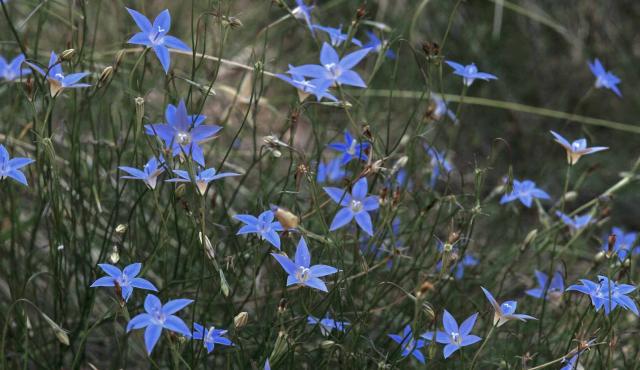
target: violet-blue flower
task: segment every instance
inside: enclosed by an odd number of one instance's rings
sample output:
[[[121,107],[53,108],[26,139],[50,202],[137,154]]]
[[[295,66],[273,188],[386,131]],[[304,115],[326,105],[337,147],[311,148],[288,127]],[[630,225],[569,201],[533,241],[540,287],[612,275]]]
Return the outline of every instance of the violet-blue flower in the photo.
[[[432,188],[434,188],[439,177],[446,177],[450,172],[454,170],[454,166],[445,158],[445,151],[440,152],[434,148],[429,146],[425,145],[425,149],[430,158],[431,171],[431,175],[429,185]]]
[[[158,177],[164,172],[164,168],[162,166],[164,160],[153,157],[144,165],[142,170],[136,168],[124,166],[120,166],[119,169],[129,174],[128,176],[122,176],[123,179],[142,180],[146,185],[146,186],[153,190],[156,186]]]
[[[241,227],[237,233],[239,235],[254,233],[257,234],[260,239],[266,240],[276,248],[280,250],[280,238],[278,234],[279,231],[284,231],[283,227],[278,221],[274,221],[275,215],[273,211],[267,210],[260,214],[257,218],[254,216],[246,214],[240,214],[233,216],[233,218],[246,224]]]
[[[229,331],[217,329],[213,327],[206,328],[201,325],[197,323],[193,323],[194,330],[192,339],[196,340],[200,340],[203,342],[203,346],[207,349],[207,353],[211,353],[214,349],[216,344],[228,346],[234,346],[233,342],[224,336]]]
[[[348,37],[348,33],[342,33],[342,25],[336,28],[332,27],[328,27],[319,25],[312,25],[312,28],[321,31],[325,33],[329,36],[331,46],[336,47],[340,47],[343,43],[347,41]],[[362,42],[354,37],[351,38],[351,43],[360,47],[362,47]]]
[[[318,167],[317,171],[316,180],[319,184],[336,182],[342,179],[346,176],[346,171],[343,166],[341,158],[337,157],[327,162],[321,161],[318,163]]]
[[[638,237],[637,232],[626,232],[621,228],[617,227],[613,227],[609,235],[615,235],[615,242],[611,250],[609,250],[608,239],[602,246],[602,250],[606,253],[612,253],[617,254],[620,262],[622,262],[629,257],[640,253],[640,246],[635,245]]]
[[[576,215],[572,217],[560,211],[556,211],[556,215],[561,219],[563,223],[569,227],[573,232],[579,231],[587,226],[592,223],[594,217],[590,214],[580,215]]]
[[[295,258],[293,261],[283,254],[271,253],[288,275],[287,282],[287,286],[296,285],[306,286],[315,289],[325,292],[328,292],[326,285],[320,278],[337,273],[339,270],[334,267],[320,264],[311,266],[311,256],[306,243],[305,239],[301,237],[296,249]]]
[[[304,0],[295,0],[297,6],[292,10],[292,13],[296,19],[304,20],[307,26],[313,35],[314,33],[314,28],[312,23],[311,12],[314,7],[313,5],[307,5]]]
[[[495,75],[483,72],[479,72],[478,69],[474,63],[465,66],[456,62],[450,61],[445,61],[450,67],[454,69],[454,74],[462,77],[464,85],[469,86],[477,79],[480,79],[486,81],[493,80],[497,80],[497,77]]]
[[[116,287],[120,290],[122,298],[126,303],[128,301],[133,292],[134,288],[142,289],[157,292],[157,288],[152,283],[145,279],[137,277],[140,272],[142,265],[141,263],[134,263],[125,267],[122,271],[116,266],[109,264],[97,264],[108,276],[98,278],[90,287]]]
[[[144,340],[148,355],[150,355],[157,342],[161,335],[163,328],[177,333],[190,339],[191,333],[188,327],[183,320],[173,314],[182,309],[193,302],[191,299],[181,299],[171,300],[163,305],[159,298],[152,294],[148,294],[144,303],[144,308],[146,312],[139,314],[131,319],[127,325],[126,332],[137,329],[146,328],[144,336]]]
[[[425,347],[426,342],[422,339],[414,339],[411,327],[408,324],[404,329],[402,335],[394,334],[387,334],[392,340],[401,345],[401,351],[402,357],[407,357],[411,355],[417,359],[420,363],[425,364],[425,358],[423,354],[420,350]]]
[[[459,122],[454,112],[450,108],[449,110],[448,104],[445,100],[441,95],[435,93],[431,93],[430,98],[432,104],[433,104],[431,113],[430,111],[430,116],[437,121],[442,120],[446,115],[453,123],[458,124]]]
[[[452,354],[463,347],[473,345],[482,339],[481,337],[471,334],[477,318],[478,312],[470,316],[459,326],[454,317],[446,310],[444,310],[443,317],[443,323],[444,331],[430,332],[426,332],[421,335],[422,338],[431,341],[435,340],[437,343],[444,344],[443,353],[445,359],[449,358]]]
[[[619,305],[625,309],[633,312],[634,314],[639,315],[638,309],[634,301],[626,295],[636,290],[635,286],[627,284],[619,284],[605,276],[598,275],[598,283],[585,279],[580,279],[581,285],[571,285],[565,290],[570,291],[577,291],[590,296],[593,305],[597,312],[604,307],[604,311],[607,316]]]
[[[536,186],[535,182],[528,180],[519,181],[514,179],[513,182],[513,188],[511,192],[503,195],[499,204],[503,204],[518,200],[526,207],[530,208],[534,199],[550,199],[549,194]]]
[[[367,86],[358,73],[352,70],[370,51],[370,49],[361,49],[346,55],[341,59],[336,50],[327,43],[323,43],[320,56],[321,65],[309,64],[291,68],[287,72],[292,75],[300,75],[317,79],[323,79],[328,80],[338,85],[348,85],[363,88]]]
[[[195,174],[195,178],[191,179],[188,171],[182,170],[173,170],[173,172],[179,177],[171,179],[165,181],[170,182],[194,182],[198,191],[199,195],[204,195],[210,183],[216,180],[223,178],[235,176],[241,176],[237,173],[225,172],[217,172],[215,168],[203,169],[199,168]]]
[[[34,162],[34,160],[29,158],[21,157],[10,158],[10,156],[4,145],[0,144],[0,180],[3,180],[7,178],[10,178],[28,187],[27,178],[20,169]]]
[[[522,321],[531,320],[536,320],[536,318],[526,314],[519,314],[515,313],[517,306],[517,301],[506,301],[501,304],[498,303],[493,296],[490,291],[481,286],[481,288],[494,310],[494,316],[493,325],[501,326],[511,320],[518,320]]]
[[[596,78],[595,85],[596,88],[603,88],[608,89],[614,92],[617,96],[622,97],[622,95],[617,85],[621,82],[620,78],[615,75],[609,71],[606,71],[602,64],[597,57],[593,62],[588,62],[589,67],[591,71]]]
[[[332,319],[328,316],[322,319],[320,319],[310,315],[307,317],[307,321],[308,325],[319,326],[321,333],[325,336],[329,336],[332,330],[337,330],[342,332],[346,332],[346,326],[350,325],[350,323],[345,321],[339,321]]]
[[[368,212],[370,212],[379,208],[379,196],[367,196],[368,190],[368,184],[367,179],[363,177],[356,182],[353,186],[351,194],[348,193],[346,189],[342,189],[334,187],[325,187],[324,190],[334,202],[338,203],[342,207],[336,214],[330,226],[330,231],[336,230],[348,224],[355,218],[356,222],[361,229],[371,236],[373,236],[373,227],[371,218]]]
[[[564,282],[561,271],[558,271],[555,272],[552,279],[550,281],[546,273],[536,270],[535,271],[536,279],[538,283],[538,287],[526,290],[525,293],[530,296],[539,299],[543,298],[547,300],[555,299],[561,296],[564,291]]]
[[[91,85],[84,83],[80,83],[78,82],[89,74],[88,72],[74,73],[65,75],[61,65],[61,62],[55,52],[52,51],[51,53],[47,71],[45,71],[33,63],[28,63],[29,66],[47,79],[49,83],[51,96],[55,97],[65,89],[70,88],[83,88],[91,86]]]
[[[395,59],[396,55],[394,51],[386,47],[389,45],[386,41],[384,43],[374,32],[368,31],[365,32],[369,40],[366,44],[363,45],[363,48],[368,48],[372,49],[375,53],[380,53],[384,50],[385,56],[390,59]]]
[[[184,154],[191,157],[197,163],[201,166],[205,166],[205,161],[203,151],[199,144],[215,136],[222,128],[216,125],[206,125],[202,124],[207,117],[203,115],[188,115],[185,102],[181,99],[177,107],[170,104],[166,107],[165,114],[166,123],[162,123],[145,125],[145,130],[148,135],[156,135],[163,140],[168,148],[172,150],[173,156]]]
[[[369,142],[360,142],[355,138],[345,129],[344,136],[344,142],[334,142],[329,144],[328,147],[342,153],[342,166],[354,159],[363,161],[367,161],[368,157],[364,150],[369,148]]]
[[[560,135],[553,131],[549,131],[554,137],[555,141],[561,145],[565,149],[567,156],[567,160],[570,165],[575,165],[582,156],[592,154],[601,151],[609,149],[608,147],[604,147],[600,146],[596,147],[587,147],[587,140],[583,138],[570,142],[566,139]]]
[[[31,69],[26,68],[22,68],[22,65],[25,60],[24,54],[20,54],[8,63],[4,57],[0,56],[0,78],[9,81],[13,81],[27,75],[31,74]]]
[[[167,35],[171,26],[171,17],[168,10],[164,10],[157,16],[152,24],[148,18],[142,14],[132,9],[127,8],[127,10],[141,31],[128,40],[128,43],[146,46],[153,49],[166,74],[170,67],[170,57],[169,48],[172,48],[184,51],[191,51],[191,48],[179,39],[173,36]]]
[[[277,77],[298,89],[300,93],[300,100],[304,100],[308,95],[314,95],[317,101],[321,101],[324,97],[335,102],[339,100],[329,92],[328,89],[334,83],[330,80],[326,79],[317,79],[307,80],[304,76],[293,73],[289,76],[282,74],[276,74]],[[289,65],[290,70],[295,67]]]

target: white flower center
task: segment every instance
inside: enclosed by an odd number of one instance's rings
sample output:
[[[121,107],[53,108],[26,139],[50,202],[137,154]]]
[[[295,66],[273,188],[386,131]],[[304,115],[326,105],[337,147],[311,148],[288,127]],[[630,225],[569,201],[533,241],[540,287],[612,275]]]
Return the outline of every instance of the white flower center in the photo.
[[[459,333],[457,332],[452,332],[451,331],[450,336],[453,342],[459,345],[460,344],[461,344],[462,339]]]
[[[300,281],[298,282],[303,283],[309,280],[310,276],[310,269],[302,266],[299,266],[295,274],[295,277]]]
[[[358,213],[362,211],[363,209],[363,204],[360,200],[352,199],[349,206],[354,213]]]
[[[191,138],[192,140],[190,133],[182,131],[181,131],[177,133],[175,137],[176,141],[179,145],[187,145],[191,143]]]

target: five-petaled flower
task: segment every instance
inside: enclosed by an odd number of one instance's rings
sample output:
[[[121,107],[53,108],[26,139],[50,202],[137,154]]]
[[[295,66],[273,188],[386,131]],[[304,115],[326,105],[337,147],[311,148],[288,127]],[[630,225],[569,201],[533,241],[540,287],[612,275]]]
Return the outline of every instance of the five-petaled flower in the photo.
[[[381,53],[383,50],[385,56],[390,59],[395,59],[396,55],[394,51],[388,48],[388,43],[385,41],[384,43],[374,32],[368,31],[365,32],[369,40],[363,47],[372,49],[375,53]]]
[[[126,8],[141,31],[129,39],[127,43],[146,46],[153,49],[166,74],[170,67],[170,57],[169,48],[185,51],[191,51],[191,48],[182,41],[173,36],[167,35],[171,26],[171,17],[168,10],[164,10],[157,16],[152,24],[148,18],[142,14],[132,9]]]
[[[323,97],[333,101],[338,101],[338,99],[330,93],[329,94],[328,89],[333,83],[331,80],[319,78],[308,80],[303,76],[292,72],[290,76],[282,74],[276,74],[277,77],[295,87],[299,92],[300,100],[303,101],[309,95],[314,95],[317,101],[321,101]],[[289,64],[290,69],[294,67]]]
[[[499,204],[503,204],[518,200],[525,206],[530,209],[533,199],[550,199],[549,194],[536,186],[535,182],[528,180],[519,181],[514,179],[513,182],[513,188],[511,192],[503,195]]]
[[[592,154],[601,151],[609,149],[608,147],[604,147],[600,146],[596,147],[587,147],[587,140],[583,138],[570,142],[566,139],[560,135],[553,131],[550,131],[553,136],[555,141],[561,145],[565,150],[567,154],[567,160],[570,165],[575,165],[582,156]]]
[[[368,212],[374,211],[379,208],[379,196],[367,196],[368,188],[368,181],[363,177],[354,184],[350,195],[346,189],[342,189],[333,187],[325,187],[324,189],[334,202],[338,203],[342,208],[338,211],[333,220],[330,227],[331,232],[348,224],[355,218],[356,222],[361,229],[371,236],[373,236],[373,227],[371,218]]]
[[[423,354],[420,350],[425,347],[426,342],[422,339],[414,339],[411,327],[408,325],[406,325],[403,331],[403,335],[393,334],[387,334],[392,340],[401,345],[402,357],[407,357],[411,355],[417,359],[420,363],[425,364],[425,358]]]
[[[129,174],[128,176],[122,176],[123,179],[142,180],[146,185],[148,187],[153,190],[156,186],[158,177],[164,172],[163,163],[163,158],[159,158],[153,157],[144,165],[142,170],[136,168],[124,166],[120,166],[119,169]]]
[[[188,327],[183,320],[173,314],[182,309],[193,302],[191,299],[179,299],[171,300],[163,305],[158,297],[152,294],[148,294],[144,303],[144,308],[146,312],[139,314],[131,319],[127,325],[126,332],[137,329],[146,328],[144,336],[144,341],[149,356],[161,335],[163,328],[180,334],[188,338],[192,336]]]
[[[155,135],[162,139],[169,150],[171,150],[174,157],[183,154],[191,157],[195,162],[201,166],[205,166],[205,161],[203,152],[199,144],[215,136],[222,128],[216,125],[206,125],[202,124],[207,117],[203,115],[188,115],[185,102],[181,99],[177,107],[169,103],[166,109],[165,114],[166,123],[150,124],[145,126],[146,133],[150,135]]]
[[[446,155],[445,151],[440,152],[434,148],[426,145],[425,144],[424,148],[430,158],[431,171],[431,175],[429,185],[432,188],[434,188],[439,177],[446,177],[450,172],[454,170],[454,166],[446,159]]]
[[[295,0],[297,5],[291,12],[296,19],[304,20],[307,26],[313,35],[314,34],[312,20],[311,16],[311,12],[314,7],[313,5],[307,5],[304,0]]]
[[[443,317],[443,325],[444,331],[437,331],[434,336],[434,332],[425,332],[420,336],[427,340],[433,341],[435,335],[435,340],[437,343],[444,344],[443,353],[445,359],[449,358],[452,354],[463,347],[473,345],[482,339],[478,336],[471,334],[477,318],[478,312],[470,316],[459,326],[454,317],[446,310],[444,310]]]
[[[0,56],[0,79],[3,79],[7,81],[13,81],[17,79],[30,74],[31,70],[27,68],[22,68],[22,65],[25,60],[25,55],[21,54],[16,57],[9,63],[4,57]]]
[[[610,90],[614,92],[617,96],[622,97],[622,95],[617,85],[621,82],[620,78],[608,71],[607,72],[598,58],[597,58],[592,62],[588,62],[589,67],[591,71],[596,78],[595,85],[596,88],[605,88]]]
[[[296,285],[296,284],[305,286],[325,292],[328,292],[327,285],[319,278],[337,273],[339,270],[334,267],[320,264],[311,266],[311,256],[305,240],[301,237],[296,249],[295,258],[293,261],[283,254],[271,253],[288,275],[287,282],[287,286]]]
[[[328,316],[322,319],[320,319],[310,315],[307,319],[307,323],[310,325],[319,326],[321,333],[325,336],[329,336],[332,330],[337,330],[345,333],[346,328],[350,323],[343,321],[339,321],[332,319]]]
[[[194,330],[193,335],[193,339],[198,340],[202,340],[203,346],[207,349],[207,353],[211,353],[214,349],[216,344],[228,346],[234,346],[233,342],[224,336],[229,331],[225,330],[216,329],[213,327],[206,328],[201,325],[197,323],[193,323]]]
[[[88,72],[74,73],[67,75],[64,74],[61,64],[62,62],[58,57],[55,52],[52,51],[50,57],[48,67],[46,71],[32,63],[26,63],[31,67],[47,79],[49,83],[51,97],[55,97],[65,89],[70,88],[83,88],[91,86],[90,84],[82,83],[77,83],[89,74]]]
[[[529,289],[525,291],[526,294],[532,297],[540,299],[543,298],[547,300],[557,299],[561,296],[564,291],[564,282],[561,271],[558,271],[555,272],[552,279],[550,281],[546,273],[536,270],[535,269],[535,274],[538,284],[538,288]]]
[[[10,158],[9,154],[4,145],[0,144],[0,180],[3,180],[8,177],[26,186],[28,186],[27,180],[25,175],[20,169],[34,162],[34,160],[29,158],[20,157]]]
[[[613,227],[610,234],[615,236],[615,242],[610,251],[608,240],[602,245],[602,250],[606,253],[617,254],[619,261],[621,262],[633,255],[640,253],[640,246],[635,245],[638,237],[637,232],[626,232],[621,228],[617,227]]]
[[[432,92],[430,96],[431,105],[430,106],[429,117],[437,121],[441,121],[446,115],[453,123],[458,124],[459,122],[454,112],[450,108],[449,110],[448,104],[442,96],[438,94]]]
[[[312,28],[326,33],[329,37],[331,46],[335,47],[339,47],[348,40],[349,34],[342,32],[342,25],[336,28],[332,27],[328,27],[319,25],[313,25]],[[351,39],[351,43],[360,47],[362,47],[362,42],[357,39],[353,37]]]
[[[224,172],[221,173],[216,171],[213,167],[208,169],[198,169],[193,180],[200,195],[205,195],[210,182],[223,178],[235,176],[241,176],[238,173]],[[173,170],[173,172],[179,177],[167,180],[165,181],[169,182],[191,182],[192,180],[188,171],[182,170]]]
[[[328,182],[332,183],[338,181],[342,179],[346,176],[346,170],[342,166],[342,162],[341,158],[335,158],[327,162],[321,161],[318,164],[316,180],[320,184]]]
[[[134,288],[143,289],[158,292],[157,288],[152,283],[145,279],[137,277],[140,272],[142,265],[141,263],[134,263],[125,267],[122,271],[117,267],[110,264],[97,264],[108,276],[98,278],[90,287],[114,287],[121,292],[122,299],[126,302],[128,301],[133,292]]]
[[[328,144],[328,147],[342,153],[342,158],[341,162],[343,166],[354,159],[363,161],[367,161],[368,157],[365,150],[369,148],[369,142],[364,142],[360,143],[357,139],[352,136],[349,132],[345,130],[344,135],[344,142],[335,142]]]
[[[598,275],[598,283],[585,279],[580,279],[581,285],[571,285],[565,290],[570,291],[577,291],[589,295],[593,305],[597,312],[604,307],[604,311],[607,316],[619,305],[625,309],[633,312],[634,314],[639,315],[638,308],[632,299],[626,295],[636,290],[635,286],[627,284],[619,284],[605,276]]]
[[[465,66],[456,62],[450,61],[445,61],[450,67],[454,69],[454,74],[462,77],[464,85],[471,86],[475,79],[480,79],[486,81],[493,80],[497,80],[497,77],[495,75],[483,72],[479,72],[478,69],[474,63]]]
[[[560,211],[556,211],[556,215],[561,219],[563,223],[569,227],[573,232],[579,231],[587,226],[592,223],[594,217],[590,214],[580,215],[576,215],[572,217]]]
[[[333,84],[342,85],[348,85],[363,88],[367,86],[358,73],[352,70],[370,51],[370,49],[361,49],[351,53],[341,58],[335,49],[326,43],[323,43],[320,56],[321,65],[310,64],[289,68],[288,73],[292,75],[299,75],[317,79],[324,79],[329,81]]]
[[[494,316],[493,325],[497,325],[499,327],[511,320],[518,320],[522,321],[531,320],[536,320],[535,318],[529,315],[523,314],[519,314],[515,313],[517,306],[517,301],[506,301],[501,304],[498,303],[493,296],[488,290],[481,286],[481,288],[494,310]]]
[[[239,235],[254,233],[258,235],[260,239],[266,240],[276,248],[280,250],[280,238],[277,232],[285,230],[279,221],[274,221],[275,215],[272,210],[267,210],[260,214],[257,218],[254,216],[246,214],[240,214],[233,216],[233,218],[246,224],[241,227],[237,233]]]

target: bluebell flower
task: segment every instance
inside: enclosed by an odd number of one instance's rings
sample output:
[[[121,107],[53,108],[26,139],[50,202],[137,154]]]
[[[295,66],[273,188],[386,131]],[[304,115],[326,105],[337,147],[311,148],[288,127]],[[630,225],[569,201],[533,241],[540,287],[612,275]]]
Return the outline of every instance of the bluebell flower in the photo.
[[[269,364],[269,359],[267,358],[264,365],[264,370],[271,370],[270,363]]]
[[[334,142],[329,144],[328,147],[342,153],[342,158],[341,162],[343,166],[354,159],[363,161],[367,161],[368,157],[365,150],[369,148],[369,142],[364,142],[360,143],[357,139],[352,136],[349,132],[345,130],[344,135],[344,142]]]
[[[328,27],[319,25],[312,25],[312,28],[319,30],[326,33],[329,37],[331,46],[336,47],[340,47],[343,43],[347,41],[348,37],[348,33],[342,33],[342,25],[336,28],[332,27]],[[362,42],[352,36],[351,41],[356,46],[362,47]]]
[[[313,35],[314,33],[314,28],[312,22],[311,16],[311,12],[314,6],[305,4],[305,0],[295,0],[297,6],[292,10],[292,13],[296,19],[304,20],[307,26]]]
[[[152,24],[148,18],[142,14],[132,9],[126,8],[141,31],[128,40],[128,43],[133,44],[142,45],[153,49],[166,74],[170,67],[170,57],[169,48],[172,48],[184,51],[191,51],[191,48],[182,41],[173,36],[167,35],[171,26],[171,17],[168,10],[164,10],[157,16]]]
[[[425,358],[423,354],[420,350],[425,347],[426,342],[421,339],[414,339],[411,327],[409,325],[405,326],[405,327],[402,335],[392,334],[387,334],[392,340],[401,345],[402,357],[407,357],[411,355],[417,359],[420,363],[425,364]]]
[[[173,172],[179,177],[171,179],[165,181],[170,182],[194,182],[198,191],[201,196],[205,194],[210,182],[223,178],[235,176],[241,176],[237,173],[225,172],[218,173],[213,167],[208,169],[198,169],[193,180],[191,179],[188,171],[182,170],[173,170]]]
[[[587,140],[583,138],[570,142],[560,135],[553,131],[549,131],[554,137],[556,142],[560,144],[565,150],[567,154],[567,160],[570,165],[575,165],[582,156],[592,154],[601,151],[609,149],[608,147],[587,147]]]
[[[26,63],[32,68],[46,78],[49,82],[51,96],[55,97],[65,89],[70,88],[83,88],[91,86],[91,85],[84,83],[80,83],[78,82],[89,74],[88,72],[74,73],[67,75],[64,74],[61,64],[61,62],[55,52],[52,51],[51,53],[47,71],[45,71],[33,63]]]
[[[604,311],[607,316],[619,305],[625,309],[631,311],[637,315],[639,314],[637,306],[631,298],[626,295],[636,290],[635,286],[627,284],[619,284],[605,276],[598,275],[598,283],[585,279],[580,279],[581,285],[571,285],[565,290],[570,291],[577,291],[590,296],[593,305],[597,312],[604,307]]]
[[[140,272],[142,265],[141,263],[134,263],[127,266],[121,271],[118,267],[108,264],[98,264],[99,267],[108,275],[97,279],[90,287],[115,287],[119,289],[123,300],[127,302],[132,294],[134,288],[143,289],[158,292],[157,288],[152,283],[145,279],[137,277]]]
[[[531,320],[535,320],[537,319],[529,315],[523,314],[519,314],[515,313],[517,306],[517,301],[506,301],[501,304],[498,303],[493,296],[488,290],[483,287],[481,288],[494,310],[494,316],[493,325],[501,326],[511,320],[518,320],[522,321]]]
[[[22,68],[22,65],[25,60],[25,55],[21,54],[16,57],[9,63],[4,57],[0,56],[0,78],[9,81],[13,81],[22,77],[30,74],[31,70],[27,68]]]
[[[431,174],[429,185],[432,188],[434,188],[439,177],[446,177],[450,172],[454,170],[454,166],[445,158],[445,151],[439,152],[434,148],[425,145],[425,149],[430,158],[430,164],[432,169]]]
[[[332,330],[337,330],[342,332],[346,332],[346,326],[350,326],[350,323],[343,321],[337,321],[327,316],[325,318],[321,319],[315,317],[310,315],[307,319],[307,323],[310,325],[318,325],[323,336],[329,336]]]
[[[379,53],[383,51],[387,46],[387,42],[383,42],[375,33],[370,31],[366,31],[366,34],[369,40],[363,47],[372,49],[374,52]],[[396,55],[394,51],[390,49],[386,49],[385,56],[390,59],[396,59]]]
[[[295,87],[299,92],[301,101],[305,99],[309,95],[314,95],[317,101],[321,101],[324,97],[335,102],[339,100],[329,92],[328,89],[334,83],[330,80],[316,78],[308,81],[304,76],[294,73],[289,76],[282,74],[276,74],[277,77]],[[289,65],[290,70],[295,67]]]
[[[214,349],[216,344],[228,346],[234,346],[233,342],[224,336],[229,331],[225,330],[215,329],[214,327],[206,328],[201,325],[197,323],[193,323],[194,330],[193,335],[193,339],[198,340],[202,340],[203,346],[207,349],[207,353],[211,353]]]
[[[156,186],[158,177],[164,172],[163,164],[163,160],[153,157],[144,165],[142,170],[136,168],[124,166],[120,166],[119,169],[129,174],[130,175],[121,177],[125,179],[140,180],[144,182],[146,186],[153,190]]]
[[[327,162],[320,161],[318,165],[316,180],[319,184],[336,182],[343,179],[346,175],[346,171],[343,166],[341,158],[335,158]]]
[[[172,331],[191,339],[191,333],[188,327],[183,320],[173,314],[182,309],[193,302],[191,299],[181,299],[171,300],[163,305],[158,297],[152,294],[148,294],[143,305],[146,313],[139,314],[131,319],[127,325],[126,332],[137,329],[146,328],[144,338],[145,345],[149,356],[161,335],[163,328]]]
[[[622,262],[626,259],[631,257],[632,255],[636,255],[640,253],[640,246],[635,245],[637,238],[637,232],[631,232],[627,233],[621,228],[617,227],[613,227],[610,234],[615,236],[616,240],[611,251],[610,252],[607,240],[602,246],[602,250],[606,253],[612,253],[617,254],[620,262]]]
[[[471,86],[475,79],[480,79],[486,81],[493,80],[497,80],[497,76],[487,73],[483,72],[479,72],[475,64],[464,65],[451,61],[445,61],[450,67],[454,69],[454,74],[463,77],[463,83],[467,86]]]
[[[513,182],[513,187],[512,191],[508,194],[504,194],[500,200],[500,204],[503,204],[511,202],[515,200],[519,200],[522,204],[528,208],[530,208],[532,204],[533,199],[550,199],[549,194],[544,191],[536,186],[535,182],[528,180],[519,181],[514,179]]]
[[[26,186],[28,186],[27,180],[25,175],[20,169],[34,162],[34,160],[29,158],[20,157],[10,158],[10,156],[4,145],[0,144],[0,180],[4,180],[8,177]]]
[[[337,273],[339,270],[334,267],[320,264],[311,266],[311,256],[305,240],[301,237],[296,250],[294,262],[284,254],[270,253],[283,268],[288,275],[287,282],[287,286],[296,285],[306,286],[315,289],[325,292],[328,292],[326,285],[320,278]]]
[[[202,125],[207,116],[201,115],[188,115],[184,101],[181,99],[177,107],[170,104],[166,107],[165,114],[166,123],[145,125],[145,130],[148,135],[156,135],[164,141],[166,145],[172,152],[174,157],[183,154],[189,156],[197,163],[201,166],[205,165],[204,155],[202,149],[199,144],[215,136],[222,128],[216,125]]]
[[[436,121],[441,121],[446,115],[453,123],[458,124],[459,122],[455,114],[452,110],[448,108],[448,104],[440,94],[431,93],[430,98],[432,106],[430,108],[430,117]]]
[[[556,211],[556,215],[560,218],[565,225],[566,225],[574,232],[578,231],[584,228],[593,222],[593,216],[590,214],[580,215],[576,215],[572,217],[567,215],[560,211]]]
[[[266,240],[271,244],[278,249],[280,249],[280,238],[277,232],[285,230],[279,221],[274,221],[275,215],[273,211],[267,210],[259,215],[257,218],[254,216],[246,214],[240,214],[233,216],[233,218],[246,224],[238,231],[237,235],[240,235],[254,233],[258,235],[260,239]]]
[[[352,70],[370,51],[370,49],[361,49],[352,53],[348,54],[341,59],[336,50],[327,43],[323,43],[320,56],[321,65],[309,64],[290,68],[288,73],[292,75],[299,75],[309,77],[316,79],[323,79],[331,81],[332,84],[343,85],[348,85],[363,88],[367,86],[358,73]]]
[[[610,90],[614,92],[617,96],[622,97],[622,95],[617,85],[621,82],[620,78],[608,71],[607,72],[598,58],[597,58],[592,63],[588,62],[589,67],[591,71],[596,78],[595,87],[598,88],[605,88]]]
[[[338,211],[333,220],[330,227],[330,231],[336,230],[348,224],[355,218],[356,222],[361,229],[371,236],[373,236],[373,227],[371,218],[368,212],[370,212],[379,208],[379,196],[367,196],[368,188],[368,181],[363,177],[354,184],[350,195],[346,189],[342,189],[333,187],[324,187],[325,192],[330,196],[333,201],[339,204],[342,208]]]
[[[434,332],[426,332],[420,336],[427,340],[433,341],[435,335],[435,342],[445,345],[443,349],[444,358],[447,359],[455,352],[463,347],[473,345],[482,339],[481,337],[471,334],[477,318],[478,312],[470,316],[459,326],[454,317],[446,310],[444,310],[443,319],[443,323],[444,331],[437,331],[434,336]]]
[[[553,277],[550,281],[545,273],[535,270],[535,274],[538,284],[537,288],[530,289],[525,291],[526,294],[532,297],[540,299],[544,298],[544,299],[548,300],[552,299],[556,299],[561,296],[564,291],[564,282],[561,271],[556,271],[553,276]]]

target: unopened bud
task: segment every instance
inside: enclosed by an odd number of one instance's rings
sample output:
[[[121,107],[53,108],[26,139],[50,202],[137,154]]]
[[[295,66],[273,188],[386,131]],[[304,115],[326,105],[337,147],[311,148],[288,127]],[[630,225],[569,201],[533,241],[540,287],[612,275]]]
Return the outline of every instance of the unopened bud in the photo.
[[[274,348],[272,352],[269,357],[270,365],[275,368],[277,365],[283,358],[287,353],[289,349],[289,338],[287,333],[283,331],[280,331],[276,340],[274,344]]]
[[[608,252],[611,253],[613,252],[615,244],[616,244],[617,237],[616,234],[610,234],[608,237]]]
[[[176,197],[183,197],[186,190],[186,186],[185,184],[181,184],[176,188],[175,193]]]
[[[142,97],[136,97],[134,100],[135,104],[136,116],[138,124],[141,124],[144,116],[145,110],[145,99]]]
[[[114,68],[111,66],[107,66],[102,72],[98,80],[98,87],[101,87],[108,83],[113,73]]]
[[[123,59],[126,52],[125,49],[121,49],[123,50],[118,51],[118,53],[116,54],[114,66],[117,69],[121,64]]]
[[[599,262],[603,260],[605,256],[606,255],[604,251],[599,251],[595,256],[596,263],[597,262]]]
[[[276,213],[274,214],[282,226],[286,229],[294,229],[298,227],[300,220],[298,216],[287,210],[276,206],[272,206],[272,210]]]
[[[75,49],[69,49],[65,50],[60,54],[59,59],[61,61],[68,61],[72,59],[75,55],[76,53]]]
[[[279,314],[283,314],[287,310],[288,302],[286,298],[282,298],[279,303],[277,309]]]
[[[408,161],[409,157],[407,156],[401,156],[393,165],[391,171],[391,175],[395,174],[396,173],[401,169],[405,167]]]
[[[109,261],[113,264],[117,264],[119,261],[120,257],[118,248],[115,244],[112,249],[112,251],[109,256]]]
[[[122,234],[126,232],[128,228],[129,227],[125,224],[119,224],[118,226],[117,224],[116,230],[115,228],[116,233]]]
[[[325,340],[321,342],[320,347],[325,350],[330,349],[335,345],[335,342],[331,340]]]
[[[247,324],[249,316],[247,312],[240,312],[239,314],[234,317],[234,325],[236,329],[244,328],[243,327]]]

